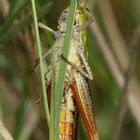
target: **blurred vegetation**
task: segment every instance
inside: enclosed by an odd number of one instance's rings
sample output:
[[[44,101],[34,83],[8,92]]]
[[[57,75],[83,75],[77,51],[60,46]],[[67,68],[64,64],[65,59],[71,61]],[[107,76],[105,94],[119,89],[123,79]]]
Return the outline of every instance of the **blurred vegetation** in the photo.
[[[140,90],[139,86],[140,78],[140,67],[139,63],[140,57],[140,9],[140,0],[88,0],[87,6],[93,13],[95,20],[89,29],[87,43],[89,54],[89,62],[92,68],[94,75],[94,80],[90,82],[93,99],[95,118],[100,137],[101,140],[115,140],[117,127],[119,123],[120,111],[123,110],[123,114],[122,121],[120,121],[121,126],[118,140],[133,140],[131,139],[140,140],[140,134]],[[4,133],[7,138],[11,137],[5,132],[9,132],[14,140],[34,140],[39,139],[44,140],[48,138],[48,127],[45,118],[44,107],[42,101],[39,105],[34,102],[41,94],[40,76],[38,70],[35,72],[32,71],[36,59],[36,55],[33,24],[32,11],[30,0],[0,0],[0,125],[3,124],[3,131],[0,129],[0,140],[4,140]],[[69,1],[63,0],[60,1],[56,0],[40,0],[36,1],[39,20],[43,21],[47,25],[57,31],[57,21],[62,11],[69,5]],[[53,43],[54,39],[50,33],[40,30],[40,34],[43,52],[47,51]],[[80,137],[86,139],[86,136],[80,128]],[[137,55],[137,57],[131,62],[131,57]],[[137,63],[131,67],[131,63]],[[133,66],[133,72],[129,71]],[[137,50],[133,53],[133,48]],[[118,67],[119,75],[116,71]],[[114,56],[108,58],[109,55]],[[124,111],[122,108],[125,106]],[[110,62],[107,60],[113,60]],[[114,70],[114,65],[116,66]]]

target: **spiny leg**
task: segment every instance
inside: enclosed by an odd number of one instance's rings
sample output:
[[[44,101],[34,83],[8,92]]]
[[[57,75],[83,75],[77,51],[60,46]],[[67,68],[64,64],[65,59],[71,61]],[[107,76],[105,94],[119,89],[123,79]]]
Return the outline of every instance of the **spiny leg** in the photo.
[[[51,81],[52,77],[52,70],[51,66],[48,66],[47,72],[45,73],[44,77],[46,81],[46,88],[47,90],[50,86]],[[35,100],[35,101],[37,104],[41,102],[42,98],[42,94],[40,94],[38,98],[38,99]],[[48,92],[47,93],[48,95]]]
[[[77,0],[79,5],[84,11],[88,18],[92,21],[93,21],[93,17],[89,10],[85,5],[85,2],[86,4],[87,0]]]
[[[86,29],[93,21],[94,19],[88,8],[86,8],[85,4],[86,0],[78,0],[79,7],[82,8],[82,13],[80,12],[77,14],[82,14],[84,13],[87,17],[88,18],[86,22],[85,23],[81,25],[77,24],[75,27],[76,31],[80,31],[79,32]],[[79,15],[79,16],[80,16],[81,15]]]
[[[77,66],[72,62],[69,61],[64,55],[65,54],[62,54],[60,55],[61,59],[62,59],[69,64],[79,72],[85,77],[89,79],[90,79],[89,75],[84,71]]]
[[[47,57],[53,53],[56,53],[54,52],[59,51],[57,50],[63,47],[54,47],[52,48],[51,48],[47,51],[46,52],[43,56],[43,62],[46,58]],[[35,65],[33,67],[32,71],[35,71],[38,66],[40,62],[40,59],[38,58],[37,57]]]
[[[38,24],[39,27],[45,30],[46,30],[51,33],[56,37],[54,38],[59,38],[60,36],[60,32],[59,31],[55,31],[47,26],[40,22]]]
[[[37,68],[40,62],[40,60],[41,59],[37,58],[33,67],[32,69],[33,73]],[[50,55],[52,53],[52,49],[49,49],[43,56],[43,61],[44,61],[46,57]]]
[[[94,79],[93,78],[93,74],[91,68],[88,63],[87,60],[87,59],[84,54],[83,47],[84,46],[78,46],[76,49],[77,54],[79,57],[88,75],[90,80]]]

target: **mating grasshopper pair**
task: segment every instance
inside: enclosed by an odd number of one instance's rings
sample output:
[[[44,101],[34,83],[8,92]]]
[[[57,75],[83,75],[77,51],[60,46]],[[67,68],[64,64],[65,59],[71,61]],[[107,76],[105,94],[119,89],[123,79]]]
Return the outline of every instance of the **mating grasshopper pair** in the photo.
[[[62,53],[62,48],[65,34],[66,30],[66,23],[68,16],[69,8],[65,9],[62,13],[58,21],[58,31],[54,31],[51,29],[45,26],[41,23],[39,23],[39,26],[51,32],[55,35],[56,40],[50,52],[49,50],[47,54],[47,55],[51,52],[53,53],[52,61],[53,65],[49,71],[47,73],[47,85],[50,85],[53,76],[54,80],[54,87],[57,82],[59,82],[58,79],[58,72],[60,67],[60,63],[59,59],[63,59],[67,64],[64,85],[63,96],[61,104],[60,120],[59,125],[59,135],[60,140],[74,140],[75,136],[74,132],[76,128],[76,123],[75,119],[76,115],[76,108],[78,109],[80,113],[88,133],[89,137],[90,140],[99,140],[98,135],[95,126],[93,117],[92,104],[89,86],[88,79],[92,80],[93,78],[92,72],[90,66],[89,66],[87,61],[86,42],[86,30],[87,26],[91,23],[93,19],[89,11],[85,8],[84,3],[86,2],[79,0],[78,7],[76,11],[76,14],[74,24],[73,32],[71,40],[70,48],[68,58],[67,60],[64,55]],[[50,86],[47,86],[47,91],[50,91]],[[57,91],[55,91],[55,94],[57,94]],[[53,73],[53,75],[51,74],[49,73]]]

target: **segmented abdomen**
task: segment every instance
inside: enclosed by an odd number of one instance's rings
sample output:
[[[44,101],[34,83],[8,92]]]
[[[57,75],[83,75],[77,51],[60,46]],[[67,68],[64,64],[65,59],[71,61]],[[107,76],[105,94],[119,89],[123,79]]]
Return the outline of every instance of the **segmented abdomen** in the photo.
[[[74,130],[75,114],[75,108],[74,101],[73,101],[71,89],[67,89],[69,90],[65,93],[64,93],[61,105],[60,119],[59,128],[60,133],[59,137],[60,135],[60,140],[73,140],[74,134]]]

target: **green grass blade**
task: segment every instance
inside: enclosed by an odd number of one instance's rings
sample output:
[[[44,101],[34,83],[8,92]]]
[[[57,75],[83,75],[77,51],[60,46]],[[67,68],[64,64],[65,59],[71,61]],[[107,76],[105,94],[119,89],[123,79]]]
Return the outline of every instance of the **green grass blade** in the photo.
[[[50,117],[49,114],[48,102],[47,100],[46,89],[44,75],[43,61],[42,57],[41,46],[39,34],[37,19],[36,9],[35,2],[34,0],[31,0],[33,13],[35,30],[36,41],[37,45],[37,49],[38,57],[40,58],[40,62],[39,66],[40,70],[41,80],[42,89],[43,99],[45,110],[46,119],[49,126]]]
[[[46,31],[44,32],[45,40],[45,41],[48,47],[50,48],[52,45],[54,40],[53,36],[50,32]],[[42,11],[42,15],[44,15],[46,13],[46,9],[48,11],[52,5],[53,3],[54,2],[50,2],[46,5],[49,5],[49,7],[46,7],[43,11],[45,12],[43,13]],[[40,13],[40,17],[41,17],[39,21],[45,25],[47,26],[47,24],[46,20],[44,16],[42,18]],[[40,6],[38,3],[37,8],[38,9],[43,9],[41,8],[45,6]]]
[[[56,84],[56,89],[55,93],[56,97],[55,102],[55,130],[56,140],[59,140],[59,122],[60,118],[61,102],[63,93],[64,83],[65,74],[66,68],[66,63],[62,60],[60,60],[60,67],[58,75],[58,82]],[[70,8],[67,22],[67,28],[64,40],[62,52],[66,58],[68,57],[71,40],[71,37],[73,32],[73,28],[75,16],[77,5],[77,0],[71,0]]]
[[[10,9],[9,9],[10,12],[9,12],[9,15],[13,14],[13,13],[18,7],[21,6],[20,2],[21,3],[21,1],[20,0],[11,0],[11,1],[9,1],[10,2]],[[23,0],[22,2],[24,2]],[[22,4],[23,4],[23,3]]]
[[[19,15],[25,8],[28,4],[28,1],[26,2],[22,5],[14,12],[12,13],[14,14],[10,14],[9,17],[7,17],[6,21],[4,23],[0,28],[0,35],[1,35],[8,29],[10,29],[8,28],[12,25],[11,24],[15,18],[17,18]]]
[[[55,140],[56,139],[55,136],[56,136],[55,133],[55,81],[54,83],[55,79],[55,74],[54,70],[52,70],[52,76],[53,74],[51,85],[51,102],[50,117],[51,118],[50,121],[49,135],[49,139],[51,140]],[[51,65],[52,69],[54,69],[55,65],[54,64],[54,55],[52,52],[51,61]]]
[[[33,19],[32,16],[33,15],[30,15],[28,16],[23,19],[16,25],[11,28],[6,32],[3,33],[0,37],[0,43],[4,43],[9,40],[9,39],[15,35],[19,32],[23,30],[23,29],[27,27],[31,24]],[[43,6],[41,7],[40,8],[38,12],[38,15],[39,17],[45,15],[49,10],[52,4],[53,3],[48,3]]]

